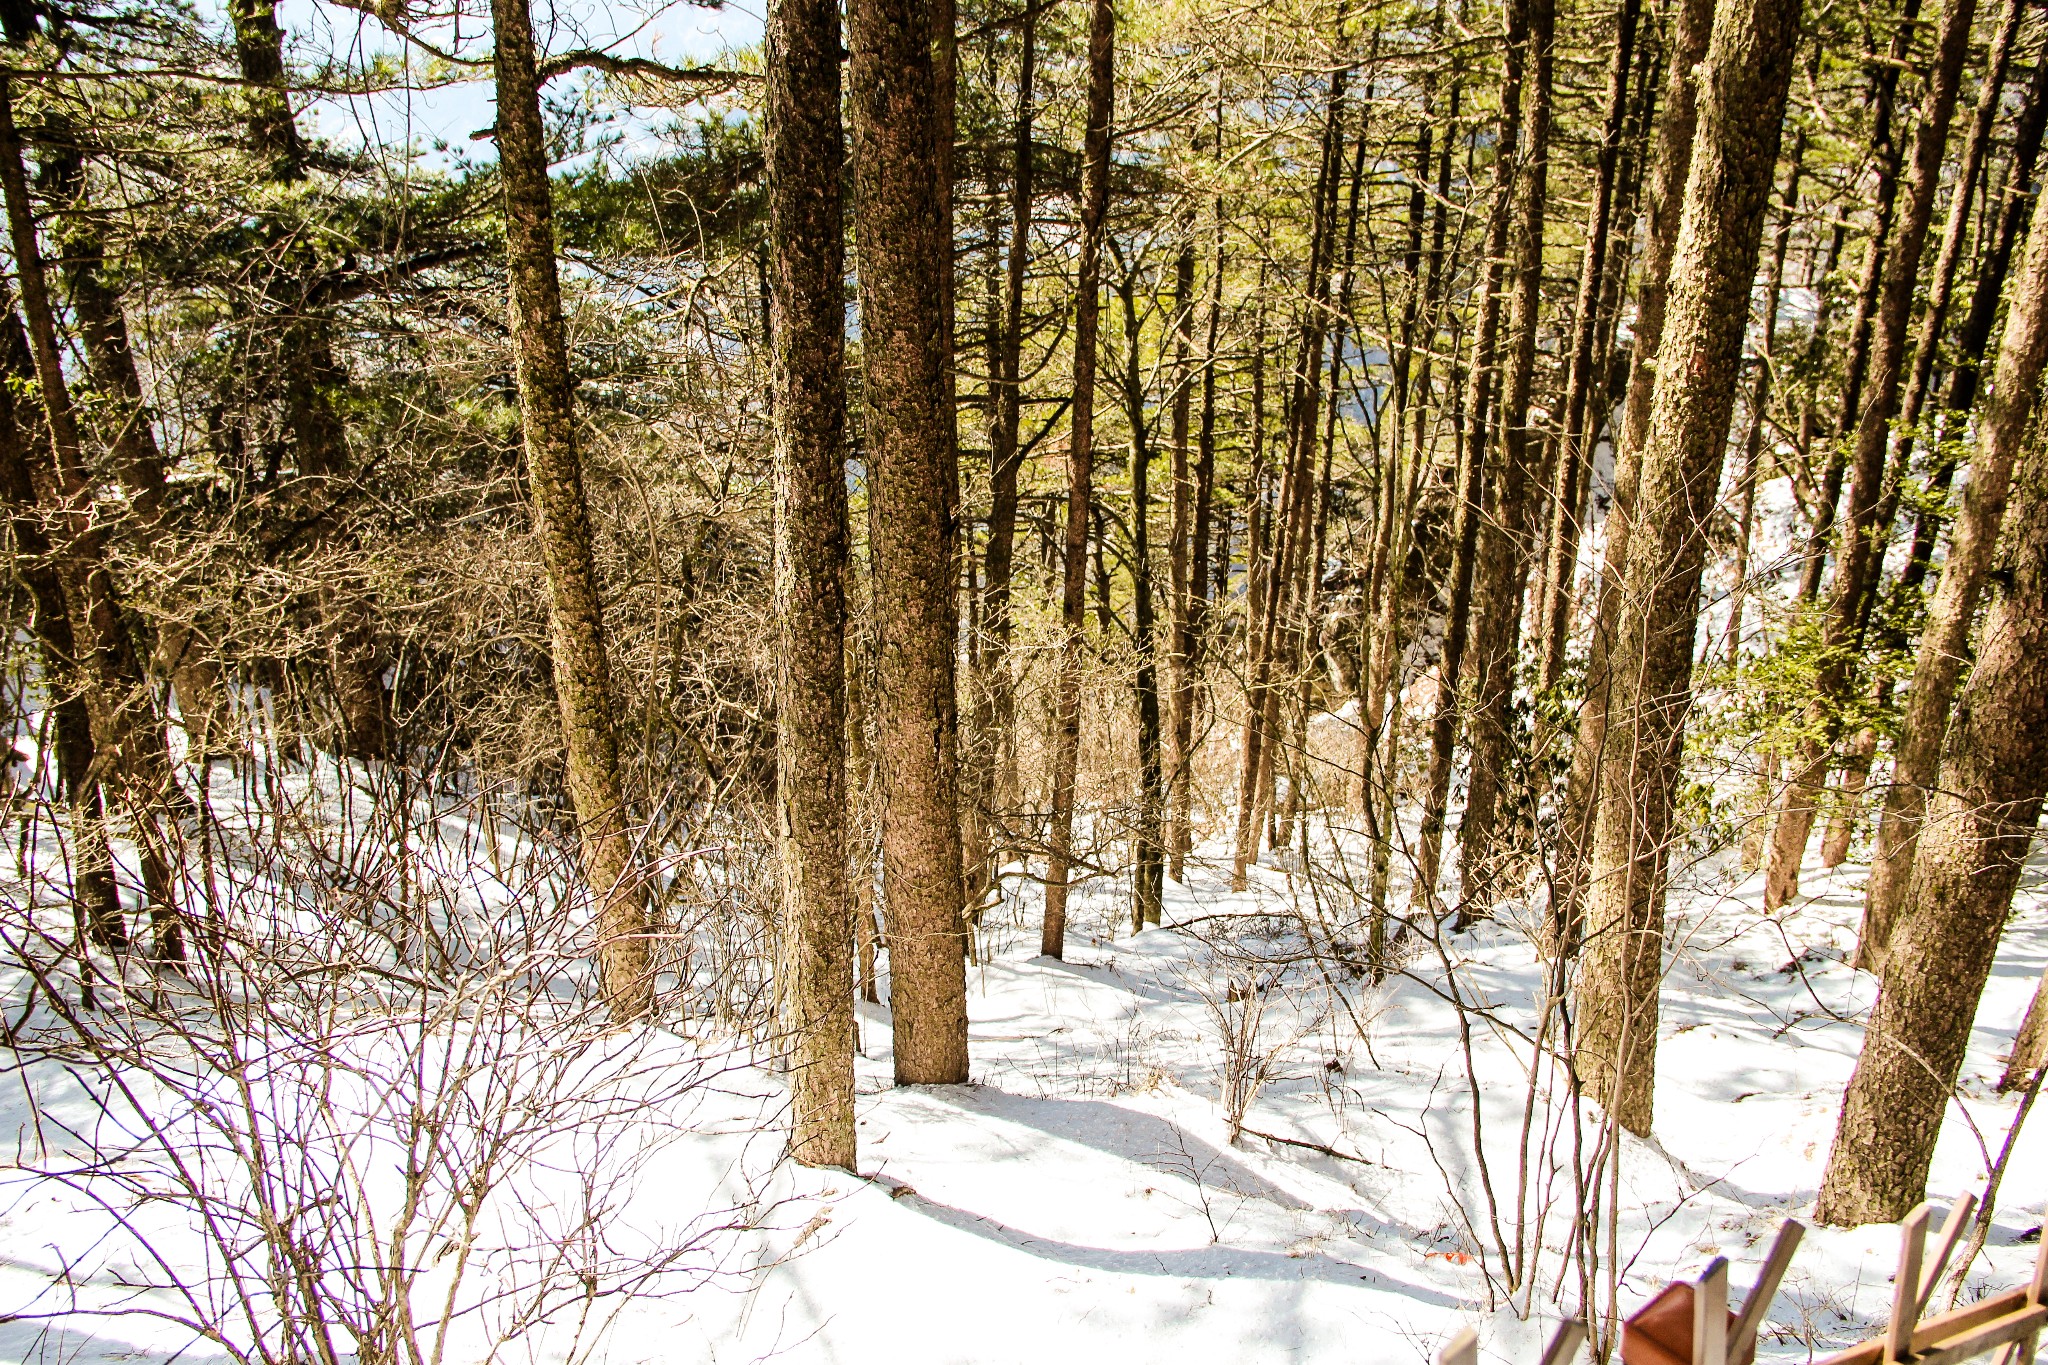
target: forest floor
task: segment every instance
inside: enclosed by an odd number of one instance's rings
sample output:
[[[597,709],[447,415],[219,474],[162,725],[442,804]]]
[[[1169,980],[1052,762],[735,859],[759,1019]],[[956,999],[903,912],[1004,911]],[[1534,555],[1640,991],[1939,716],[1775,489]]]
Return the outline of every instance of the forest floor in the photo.
[[[1465,1323],[1480,1326],[1486,1359],[1529,1361],[1577,1286],[1563,1253],[1573,1186],[1572,1130],[1552,1079],[1532,1107],[1527,1067],[1544,972],[1512,916],[1401,953],[1402,968],[1377,986],[1297,950],[1331,885],[1267,865],[1235,896],[1223,868],[1197,857],[1184,884],[1167,883],[1164,927],[1129,934],[1128,877],[1098,877],[1078,892],[1066,961],[1037,956],[1037,890],[1018,878],[985,918],[969,980],[973,1084],[891,1089],[888,1018],[879,1005],[860,1008],[859,1178],[778,1164],[780,1088],[759,1068],[728,1073],[703,1129],[640,1171],[647,1187],[624,1216],[684,1220],[744,1182],[764,1195],[765,1221],[725,1247],[721,1273],[693,1290],[618,1302],[577,1360],[1062,1365],[1066,1362],[1425,1361]],[[1654,1138],[1624,1143],[1616,1227],[1622,1311],[1725,1254],[1739,1296],[1782,1219],[1809,1213],[1875,984],[1848,967],[1865,867],[1811,868],[1803,897],[1783,916],[1761,914],[1759,876],[1736,877],[1722,857],[1689,866],[1672,895],[1672,961],[1663,992]],[[0,1361],[232,1360],[176,1323],[133,1315],[159,1300],[119,1289],[121,1262],[103,1265],[96,1314],[52,1311],[58,1285],[74,1296],[108,1231],[86,1183],[37,1180],[32,1153],[64,1111],[68,1062],[56,1054],[21,1066],[0,1117],[17,1154],[0,1187]],[[1980,1186],[2017,1106],[1992,1088],[2048,952],[2048,897],[2036,872],[1997,960],[1930,1181],[1937,1202]],[[1799,1361],[1870,1332],[1888,1313],[1895,1230],[1811,1230],[1768,1317],[1760,1358]],[[1966,1298],[2022,1281],[2048,1186],[2048,1119],[2023,1134],[1986,1251],[1972,1266]],[[1534,1246],[1535,1308],[1505,1285],[1501,1247]],[[1227,1121],[1230,1057],[1249,1101],[1235,1144]],[[496,1358],[566,1358],[536,1337]],[[1529,1223],[1516,1233],[1518,1171],[1527,1169]],[[1473,1161],[1476,1097],[1485,1171]]]
[[[1268,867],[1241,896],[1212,865],[1167,888],[1166,929],[1127,936],[1128,893],[1088,895],[1066,962],[1036,957],[1036,896],[1009,902],[970,981],[974,1085],[890,1090],[886,1015],[864,1010],[860,1135],[864,1182],[824,1181],[830,1225],[753,1286],[744,1331],[708,1317],[692,1354],[733,1362],[780,1349],[802,1361],[1000,1362],[1425,1361],[1463,1324],[1480,1325],[1485,1358],[1534,1361],[1557,1313],[1541,1303],[1560,1271],[1561,1222],[1551,1222],[1534,1322],[1505,1307],[1472,1148],[1472,1118],[1455,1011],[1444,997],[1445,964],[1432,949],[1367,997],[1364,1034],[1301,981],[1267,1008],[1258,1049],[1273,1071],[1244,1120],[1249,1133],[1230,1146],[1221,1097],[1225,1026],[1243,1032],[1231,955],[1171,926],[1294,908],[1293,878]],[[1725,1254],[1740,1295],[1783,1218],[1809,1216],[1875,983],[1849,968],[1864,866],[1810,870],[1804,897],[1783,917],[1762,915],[1760,876],[1732,880],[1717,863],[1695,867],[1672,905],[1675,957],[1664,988],[1653,1140],[1626,1140],[1621,1172],[1622,1311]],[[1473,1049],[1491,1175],[1509,1245],[1528,1051],[1512,1030],[1532,1030],[1543,977],[1524,934],[1495,924],[1443,943],[1475,1019]],[[2048,951],[2048,906],[2036,885],[2000,951],[1929,1183],[1936,1202],[1980,1188],[2018,1105],[1993,1088]],[[1802,1361],[1871,1332],[1888,1316],[1897,1232],[1881,1227],[1810,1231],[1768,1316],[1759,1358]],[[1994,1227],[1964,1297],[2023,1282],[2048,1189],[2048,1122],[2022,1131]],[[1569,1168],[1552,1179],[1551,1195],[1569,1204]]]

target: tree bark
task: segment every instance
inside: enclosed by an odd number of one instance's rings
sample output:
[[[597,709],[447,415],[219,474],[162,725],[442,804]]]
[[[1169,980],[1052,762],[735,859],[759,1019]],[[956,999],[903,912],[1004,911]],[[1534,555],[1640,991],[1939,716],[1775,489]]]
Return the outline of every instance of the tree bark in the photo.
[[[654,1008],[649,931],[622,791],[602,602],[575,428],[573,380],[569,369],[556,259],[547,153],[541,119],[534,39],[527,0],[493,0],[498,152],[505,196],[510,317],[534,520],[549,591],[554,684],[564,728],[567,783],[578,824],[584,870],[594,901],[602,991],[614,1017],[622,1023],[645,1019]]]
[[[1015,727],[1015,682],[1010,655],[1013,626],[1011,603],[1021,461],[1021,355],[1034,189],[1033,135],[1037,4],[1028,4],[1019,21],[1018,109],[1014,127],[1010,192],[1010,231],[1005,260],[1003,310],[991,372],[994,378],[994,412],[991,427],[991,496],[984,564],[980,702],[986,711],[975,728],[982,751],[977,757],[991,769],[976,785],[988,795],[991,832],[1004,828],[1002,815],[1016,806],[1018,782]]]
[[[26,414],[16,407],[15,393],[28,391],[36,380],[29,345],[18,317],[10,310],[0,321],[0,499],[8,508],[13,547],[12,567],[28,594],[31,613],[29,628],[36,641],[51,714],[59,787],[71,814],[72,850],[70,892],[81,937],[112,951],[126,950],[128,939],[108,844],[100,777],[96,771],[92,719],[81,693],[90,680],[79,676],[77,647],[33,470],[52,470],[46,434],[39,438]]]
[[[1773,835],[1771,861],[1766,873],[1766,910],[1781,908],[1797,890],[1800,867],[1826,775],[1836,710],[1853,684],[1864,600],[1880,558],[1878,542],[1884,532],[1877,515],[1899,395],[1901,367],[1921,263],[1974,15],[1974,0],[1944,0],[1937,53],[1912,151],[1906,206],[1887,259],[1870,356],[1869,391],[1857,422],[1848,511],[1824,636],[1829,655],[1821,667],[1812,721],[1821,734],[1807,740]]]
[[[1508,9],[1494,188],[1485,241],[1485,270],[1474,340],[1465,419],[1459,434],[1453,554],[1445,632],[1431,732],[1431,753],[1423,800],[1417,866],[1411,898],[1414,915],[1436,915],[1442,851],[1459,714],[1459,693],[1471,624],[1481,526],[1490,509],[1482,501],[1487,482],[1488,414],[1492,399],[1506,253],[1512,228],[1529,26],[1529,0],[1512,0]]]
[[[1470,760],[1467,801],[1460,827],[1460,922],[1488,910],[1497,872],[1501,796],[1518,757],[1512,707],[1520,650],[1523,591],[1531,561],[1532,483],[1540,483],[1536,468],[1541,437],[1529,425],[1542,294],[1555,10],[1554,0],[1527,0],[1526,80],[1529,86],[1519,143],[1517,253],[1509,325],[1509,354],[1501,405],[1501,457],[1495,472],[1491,514],[1482,523],[1476,564],[1472,717],[1468,725]]]
[[[943,309],[951,255],[931,188],[939,171],[930,13],[912,0],[858,0],[849,10],[856,234],[871,505],[886,533],[875,545],[874,566],[880,653],[876,711],[882,787],[883,899],[888,948],[895,1079],[900,1084],[965,1082],[968,1074],[963,866],[958,796],[954,586],[950,516],[955,490],[955,451],[949,414]]]
[[[1681,0],[1674,21],[1665,87],[1654,135],[1655,157],[1650,173],[1648,219],[1633,345],[1620,431],[1615,442],[1614,492],[1605,527],[1606,536],[1587,665],[1586,684],[1558,832],[1557,870],[1551,912],[1552,930],[1562,951],[1569,953],[1577,942],[1586,853],[1606,743],[1609,679],[1608,653],[1621,623],[1621,580],[1627,560],[1638,480],[1639,454],[1647,433],[1653,388],[1658,375],[1672,261],[1698,124],[1696,71],[1706,54],[1714,18],[1713,0]]]
[[[1551,492],[1552,531],[1548,539],[1544,572],[1545,596],[1538,608],[1541,655],[1540,690],[1554,688],[1563,673],[1580,533],[1579,490],[1589,437],[1597,435],[1601,416],[1589,410],[1595,391],[1596,344],[1604,319],[1600,316],[1629,93],[1629,80],[1640,0],[1625,0],[1616,17],[1615,52],[1609,80],[1606,111],[1574,315],[1574,328],[1563,404],[1564,418],[1556,476]]]
[[[1894,763],[1894,797],[1888,799],[1885,816],[1892,843],[1880,849],[1885,862],[1884,883],[1874,867],[1857,962],[1872,971],[1882,967],[1913,862],[1920,819],[1927,806],[1956,689],[1968,656],[1969,636],[2003,524],[2011,484],[2033,414],[2044,361],[2048,363],[2048,195],[2036,201],[2024,262],[2015,281],[1987,407],[1977,431],[1976,450],[1938,587],[1922,629]]]
[[[28,341],[49,438],[49,466],[35,472],[38,496],[52,533],[55,567],[73,640],[79,686],[89,718],[95,761],[103,760],[115,786],[116,798],[134,829],[151,910],[157,957],[178,964],[187,956],[182,919],[173,884],[174,852],[163,828],[168,804],[178,797],[164,734],[128,628],[109,563],[105,534],[94,513],[95,491],[83,460],[77,417],[63,365],[55,314],[29,196],[20,140],[13,120],[11,83],[0,75],[0,192],[4,197]]]
[[[1930,1162],[1987,977],[2048,789],[2048,457],[2038,443],[2026,454],[2003,579],[2008,585],[1986,621],[1979,655],[1950,730],[1936,790],[1929,801],[1907,893],[1881,973],[1879,995],[1843,1105],[1815,1213],[1822,1222],[1843,1227],[1898,1219],[1923,1196]]]
[[[1620,590],[1625,626],[1616,632],[1609,661],[1609,755],[1602,768],[1591,850],[1585,955],[1577,988],[1581,1075],[1628,1131],[1647,1134],[1652,1120],[1658,994],[1662,976],[1663,894],[1684,728],[1691,702],[1691,672],[1708,514],[1718,493],[1763,229],[1772,187],[1800,18],[1801,0],[1736,0],[1716,13],[1700,94],[1699,124],[1674,251],[1648,434],[1639,457],[1635,512]]]
[[[1872,861],[1855,965],[1876,971],[1910,876],[1914,844],[1927,797],[1926,786],[1936,775],[1942,738],[1963,659],[1930,654],[1931,648],[1956,656],[1962,649],[1953,636],[1960,627],[1948,617],[1962,602],[1944,603],[1950,581],[1969,561],[1955,558],[1966,534],[1960,524],[1950,530],[1951,552],[1922,630]],[[2001,210],[1980,270],[1970,310],[1955,340],[1956,360],[1946,400],[1945,425],[1960,429],[1977,397],[1984,353],[1990,339],[2011,258],[2027,212],[2027,192],[2048,120],[2048,62],[2037,64],[2024,109],[2015,131],[2010,196]],[[1908,568],[1930,562],[1937,519],[1923,516],[1916,530]],[[1999,408],[1995,397],[1978,436],[1979,462],[1992,444],[1990,425]],[[1929,480],[1938,491],[1947,492],[1954,462],[1941,460]],[[1970,532],[1969,556],[1986,556],[1991,552],[1980,527]],[[1970,494],[1967,490],[1961,516],[1970,516]],[[1960,624],[1966,641],[1969,617]]]
[[[1064,635],[1059,663],[1052,759],[1052,803],[1041,948],[1044,955],[1060,959],[1064,952],[1079,748],[1088,537],[1092,517],[1094,409],[1100,306],[1101,259],[1108,203],[1114,80],[1115,0],[1092,0],[1088,56],[1087,104],[1082,167],[1081,235],[1077,273],[1066,523],[1063,545],[1062,616]]]
[[[1125,396],[1132,436],[1130,478],[1131,500],[1130,544],[1133,603],[1132,638],[1137,661],[1133,686],[1137,705],[1140,791],[1133,837],[1133,933],[1161,922],[1164,862],[1162,841],[1164,781],[1161,748],[1161,713],[1156,656],[1157,625],[1153,591],[1149,532],[1151,443],[1144,410],[1145,397],[1139,351],[1141,325],[1135,299],[1135,278],[1127,271],[1119,287],[1125,325]]]
[[[1169,538],[1169,640],[1167,654],[1167,696],[1164,763],[1166,784],[1164,841],[1167,875],[1182,881],[1187,824],[1190,808],[1194,689],[1193,645],[1197,595],[1204,589],[1193,551],[1197,473],[1189,446],[1192,410],[1195,246],[1192,239],[1182,245],[1175,263],[1174,353],[1171,406],[1171,491]]]
[[[770,217],[772,335],[771,378],[776,462],[777,738],[785,977],[780,990],[792,1096],[792,1154],[802,1164],[855,1169],[852,979],[853,940],[846,840],[847,782],[845,675],[848,520],[843,438],[845,417],[843,155],[839,80],[840,26],[837,0],[775,0],[767,13],[765,155]]]

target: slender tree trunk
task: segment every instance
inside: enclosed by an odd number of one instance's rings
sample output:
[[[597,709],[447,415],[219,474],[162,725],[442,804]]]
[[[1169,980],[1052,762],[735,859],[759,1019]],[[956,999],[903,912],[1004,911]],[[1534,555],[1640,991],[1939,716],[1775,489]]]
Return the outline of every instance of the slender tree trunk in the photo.
[[[1130,543],[1133,602],[1132,638],[1137,661],[1134,684],[1138,715],[1140,794],[1133,840],[1133,932],[1160,923],[1163,891],[1164,853],[1162,838],[1164,779],[1161,750],[1161,713],[1156,656],[1157,625],[1153,590],[1149,531],[1151,443],[1144,412],[1144,390],[1140,357],[1141,325],[1136,304],[1134,275],[1127,271],[1119,287],[1125,325],[1125,396],[1132,436],[1130,477],[1131,503]]]
[[[1010,193],[1010,233],[1005,260],[1003,310],[991,371],[994,381],[994,419],[991,426],[991,497],[984,565],[979,699],[985,710],[974,728],[981,748],[978,758],[991,769],[975,784],[988,798],[991,833],[1000,839],[1004,817],[1018,801],[1011,605],[1020,467],[1021,355],[1034,188],[1033,132],[1037,5],[1026,5],[1019,23],[1018,110],[1014,128]]]
[[[1194,695],[1193,650],[1195,603],[1201,579],[1192,558],[1197,478],[1190,451],[1193,375],[1191,368],[1193,343],[1195,247],[1189,239],[1175,256],[1174,361],[1171,373],[1171,494],[1169,536],[1169,623],[1167,711],[1165,739],[1165,829],[1163,837],[1167,872],[1177,883],[1182,877],[1190,799]]]
[[[1635,513],[1620,591],[1624,610],[1609,660],[1609,755],[1602,767],[1590,862],[1585,953],[1577,990],[1581,1073],[1623,1127],[1640,1135],[1650,1128],[1663,941],[1663,902],[1672,812],[1691,693],[1692,648],[1705,551],[1705,526],[1719,486],[1800,20],[1801,0],[1736,0],[1716,13],[1700,94],[1698,129],[1674,251],[1648,433],[1639,455]]]
[[[776,567],[778,650],[777,742],[783,906],[783,1006],[792,1096],[792,1153],[801,1163],[855,1169],[852,979],[853,941],[846,844],[847,782],[845,679],[848,518],[843,440],[845,419],[843,155],[839,80],[840,26],[837,0],[776,0],[767,13],[765,173],[770,207],[772,339],[771,373],[777,482]]]
[[[1497,871],[1501,796],[1519,759],[1512,704],[1519,662],[1523,593],[1531,560],[1532,481],[1540,488],[1537,447],[1543,438],[1529,426],[1537,337],[1541,311],[1555,10],[1554,0],[1528,0],[1528,32],[1525,61],[1530,85],[1523,113],[1518,182],[1515,283],[1509,318],[1509,354],[1503,389],[1501,420],[1502,454],[1496,471],[1491,514],[1482,524],[1476,569],[1473,709],[1469,729],[1470,768],[1467,802],[1460,828],[1460,922],[1488,909]]]
[[[1209,612],[1216,441],[1216,356],[1222,306],[1221,292],[1224,266],[1222,205],[1219,198],[1216,208],[1201,377],[1202,399],[1193,490],[1193,527],[1190,554],[1185,652],[1186,696],[1176,720],[1176,757],[1172,771],[1174,784],[1169,793],[1168,872],[1177,882],[1184,879],[1184,860],[1193,847],[1193,765],[1196,753],[1195,714],[1200,698],[1198,687]],[[1216,599],[1225,597],[1229,556],[1226,546],[1218,552]]]
[[[1488,418],[1493,392],[1506,255],[1514,220],[1514,191],[1517,186],[1530,0],[1514,0],[1507,9],[1506,66],[1502,88],[1493,198],[1486,235],[1484,280],[1474,337],[1465,428],[1460,442],[1451,583],[1431,735],[1431,756],[1424,794],[1417,868],[1412,894],[1413,913],[1435,915],[1457,727],[1464,657],[1470,633],[1482,524],[1492,510],[1482,501],[1487,484]]]
[[[1872,226],[1866,245],[1856,309],[1849,333],[1836,436],[1844,436],[1859,430],[1876,316],[1880,307],[1889,262],[1899,259],[1892,240],[1900,159],[1894,127],[1898,75],[1910,61],[1921,0],[1906,0],[1884,61],[1874,63],[1871,157],[1877,171]],[[1806,604],[1817,600],[1848,468],[1849,442],[1832,442],[1807,543],[1797,600]],[[1816,329],[1813,345],[1825,346],[1824,335]],[[1917,272],[1917,256],[1908,266]],[[1930,100],[1937,90],[1930,84]]]
[[[81,691],[91,683],[79,675],[75,640],[33,470],[52,468],[46,435],[39,438],[28,415],[16,407],[15,393],[31,391],[35,376],[29,346],[18,317],[10,310],[0,321],[0,499],[8,509],[13,552],[11,566],[27,591],[32,615],[28,626],[36,641],[51,712],[59,786],[71,814],[71,896],[81,937],[111,951],[126,950],[128,942],[107,836],[90,716]]]
[[[1800,867],[1826,775],[1835,711],[1853,683],[1864,598],[1878,567],[1880,527],[1877,514],[1900,387],[1899,378],[1921,262],[1974,13],[1974,0],[1945,0],[1937,54],[1913,148],[1905,210],[1887,260],[1871,350],[1868,392],[1857,422],[1847,516],[1824,638],[1831,655],[1822,665],[1811,722],[1821,733],[1805,742],[1793,782],[1775,828],[1764,896],[1767,910],[1782,907],[1797,890]]]
[[[1577,940],[1587,845],[1595,812],[1594,800],[1606,749],[1610,677],[1608,654],[1622,622],[1621,582],[1627,560],[1637,492],[1639,457],[1648,430],[1652,392],[1658,375],[1672,261],[1697,126],[1698,96],[1695,73],[1706,54],[1714,18],[1713,0],[1681,0],[1674,20],[1664,94],[1654,136],[1655,157],[1650,171],[1649,212],[1632,353],[1620,431],[1615,442],[1614,493],[1604,530],[1606,536],[1587,666],[1587,679],[1566,787],[1551,913],[1553,932],[1563,952],[1572,952]]]
[[[1929,1165],[1986,981],[2048,789],[2048,462],[2038,444],[2026,457],[2003,578],[2008,585],[1985,623],[1982,647],[1949,732],[1937,787],[1929,800],[1906,896],[1881,971],[1879,996],[1845,1097],[1816,1210],[1822,1222],[1840,1226],[1896,1220],[1924,1195]]]
[[[527,0],[493,0],[498,149],[505,199],[511,325],[534,518],[549,591],[554,684],[565,730],[567,782],[579,827],[584,869],[595,902],[599,960],[605,997],[620,1022],[644,1019],[654,1008],[649,931],[623,797],[602,601],[592,550],[592,533],[575,434],[574,400],[557,272],[547,149],[541,120],[534,40]]]
[[[1552,525],[1543,577],[1547,589],[1539,607],[1541,662],[1539,689],[1554,689],[1563,672],[1580,532],[1578,489],[1592,436],[1597,435],[1601,417],[1590,410],[1595,390],[1596,343],[1604,322],[1600,305],[1607,276],[1607,260],[1629,96],[1629,80],[1640,0],[1625,0],[1616,17],[1615,48],[1607,95],[1607,106],[1574,316],[1574,329],[1563,405],[1564,423],[1551,507]]]
[[[350,473],[351,457],[337,396],[347,379],[333,352],[334,320],[329,310],[306,297],[320,275],[320,265],[306,239],[289,224],[267,222],[263,233],[289,266],[273,269],[265,288],[266,321],[275,333],[278,384],[302,479],[312,482],[311,497],[331,505],[335,485]],[[328,639],[328,675],[342,723],[341,751],[355,758],[388,758],[393,738],[370,590],[356,574],[347,574],[339,585],[322,588],[320,606]],[[248,102],[246,126],[251,148],[264,163],[267,179],[279,188],[299,184],[306,177],[306,147],[293,118],[283,54],[283,32],[276,20],[276,0],[232,0],[228,6]],[[333,540],[338,530],[329,511],[320,516],[322,538]]]
[[[982,713],[975,718],[976,758],[988,770],[974,782],[987,801],[987,830],[992,840],[1006,837],[1006,814],[1018,805],[1018,752],[1016,748],[1016,683],[1010,659],[1012,578],[1016,577],[1016,533],[1018,529],[1018,472],[1022,467],[1022,353],[1024,349],[1024,279],[1030,267],[1030,226],[1032,222],[1032,103],[1038,65],[1038,7],[1028,3],[1018,23],[1018,42],[1023,49],[1018,68],[1018,108],[1010,164],[1010,242],[1004,263],[1004,312],[995,330],[995,349],[989,358],[994,417],[989,427],[989,539],[983,553],[983,586],[981,590],[981,676],[975,697]],[[991,873],[1002,852],[991,846]]]
[[[13,119],[11,82],[0,76],[0,191],[4,196],[28,342],[49,437],[50,465],[37,473],[37,491],[52,530],[56,573],[66,607],[96,759],[103,759],[115,781],[118,802],[134,828],[151,908],[157,957],[179,963],[186,957],[182,919],[172,883],[175,856],[164,827],[167,805],[177,797],[167,746],[122,610],[108,558],[105,535],[94,514],[95,492],[83,459],[77,417],[65,372],[46,270],[33,219],[20,141]]]
[[[1737,531],[1732,576],[1728,634],[1728,662],[1732,668],[1740,659],[1742,624],[1758,490],[1764,463],[1764,427],[1772,392],[1773,372],[1777,361],[1776,342],[1791,231],[1797,209],[1807,141],[1803,127],[1796,134],[1765,290],[1756,377],[1748,399],[1748,422],[1738,493]]]
[[[1094,409],[1100,305],[1101,259],[1108,203],[1114,80],[1115,0],[1092,0],[1088,58],[1087,119],[1083,146],[1081,228],[1075,310],[1073,386],[1068,464],[1068,501],[1063,560],[1062,617],[1065,636],[1060,657],[1052,763],[1053,794],[1041,950],[1047,956],[1063,958],[1079,747],[1088,535],[1092,512]]]
[[[941,168],[935,107],[931,14],[912,0],[856,0],[849,11],[856,234],[871,499],[878,524],[888,529],[874,547],[879,653],[877,704],[882,790],[883,898],[890,972],[895,1079],[900,1084],[965,1082],[968,1074],[963,863],[958,801],[954,578],[949,525],[956,492],[943,311],[951,259],[940,207],[930,192]]]

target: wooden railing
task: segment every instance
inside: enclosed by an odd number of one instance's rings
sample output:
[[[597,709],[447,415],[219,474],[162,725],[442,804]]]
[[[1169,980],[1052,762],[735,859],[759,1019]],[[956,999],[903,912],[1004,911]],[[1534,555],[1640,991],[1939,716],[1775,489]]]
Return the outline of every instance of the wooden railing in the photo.
[[[1903,1221],[1890,1317],[1883,1333],[1820,1360],[1816,1365],[1956,1365],[2000,1351],[1999,1365],[2032,1365],[2039,1339],[2048,1329],[2048,1228],[2044,1233],[2029,1284],[1928,1318],[1925,1313],[1975,1207],[1975,1198],[1967,1195],[1950,1208],[1930,1258],[1927,1240],[1933,1206],[1924,1203]],[[1782,1225],[1756,1283],[1737,1312],[1729,1312],[1728,1260],[1717,1257],[1697,1280],[1669,1284],[1622,1325],[1621,1365],[1751,1365],[1764,1317],[1805,1230],[1801,1224],[1789,1220]],[[1584,1322],[1575,1318],[1559,1326],[1541,1357],[1541,1365],[1569,1365],[1587,1336]],[[1467,1326],[1439,1353],[1439,1365],[1478,1365],[1478,1336]]]

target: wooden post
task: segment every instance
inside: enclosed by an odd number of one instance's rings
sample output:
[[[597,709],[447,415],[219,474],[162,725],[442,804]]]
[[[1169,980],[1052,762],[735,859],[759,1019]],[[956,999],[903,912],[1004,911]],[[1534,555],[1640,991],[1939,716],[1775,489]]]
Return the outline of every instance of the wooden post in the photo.
[[[1953,1204],[1943,1226],[1934,1258],[1922,1276],[1917,1307],[1917,1312],[1924,1315],[1937,1285],[1977,1203],[1976,1195],[1966,1193]]]
[[[1473,1327],[1467,1326],[1459,1331],[1440,1352],[1437,1358],[1439,1365],[1478,1365],[1478,1334]]]
[[[1724,1257],[1716,1257],[1697,1283],[1694,1296],[1693,1343],[1691,1365],[1728,1365],[1728,1260]]]
[[[1922,1202],[1900,1224],[1901,1239],[1898,1264],[1894,1285],[1893,1304],[1882,1359],[1887,1362],[1901,1362],[1909,1360],[1912,1354],[1912,1336],[1919,1317],[1921,1275],[1925,1236],[1932,1209],[1930,1203]]]
[[[1586,1323],[1581,1318],[1570,1318],[1561,1323],[1553,1334],[1541,1360],[1541,1365],[1564,1365],[1574,1357],[1587,1334]]]
[[[1758,1279],[1745,1300],[1728,1342],[1728,1357],[1732,1362],[1751,1358],[1751,1349],[1791,1259],[1803,1236],[1805,1226],[1794,1220],[1787,1220],[1782,1226],[1760,1271]]]

